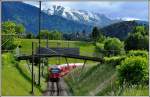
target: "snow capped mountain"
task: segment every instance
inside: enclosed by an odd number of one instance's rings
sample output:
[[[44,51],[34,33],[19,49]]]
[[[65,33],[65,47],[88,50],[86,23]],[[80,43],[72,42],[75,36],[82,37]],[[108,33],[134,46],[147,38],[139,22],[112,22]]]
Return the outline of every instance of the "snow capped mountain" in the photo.
[[[111,24],[117,22],[116,20],[112,20],[107,17],[103,14],[97,13],[86,11],[81,10],[77,10],[66,7],[65,7],[58,5],[52,5],[54,6],[50,6],[47,10],[43,10],[43,12],[47,13],[49,15],[56,15],[61,16],[67,19],[79,22],[84,24],[95,25],[101,27],[103,27]]]

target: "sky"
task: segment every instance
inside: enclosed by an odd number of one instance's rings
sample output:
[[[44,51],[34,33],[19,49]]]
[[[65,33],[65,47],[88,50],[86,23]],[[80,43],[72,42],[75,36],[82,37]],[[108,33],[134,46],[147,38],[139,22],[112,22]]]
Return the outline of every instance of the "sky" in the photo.
[[[109,1],[105,0],[106,1],[48,1],[42,2],[42,9],[48,9],[50,6],[55,5],[60,5],[66,7],[73,8],[71,9],[83,10],[95,12],[99,13],[104,14],[108,17],[112,19],[123,19],[128,20],[137,19],[148,21],[148,0],[117,0],[114,1],[110,0]],[[24,3],[27,3],[38,7],[39,6],[38,4],[40,3],[33,1],[27,1]]]

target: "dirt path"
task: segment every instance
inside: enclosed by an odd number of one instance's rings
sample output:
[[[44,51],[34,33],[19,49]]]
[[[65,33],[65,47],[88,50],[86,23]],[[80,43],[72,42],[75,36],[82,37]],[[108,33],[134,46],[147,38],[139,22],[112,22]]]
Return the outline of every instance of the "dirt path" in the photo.
[[[71,94],[70,95],[68,87],[63,78],[61,78],[59,82],[59,87],[60,91],[59,92],[59,96],[70,96]],[[57,89],[56,84],[54,84],[54,88],[52,90],[52,84],[53,83],[49,82],[47,84],[47,89],[43,94],[43,96],[58,96],[58,92]]]
[[[109,79],[105,81],[94,89],[94,90],[89,92],[89,96],[94,96],[98,93],[105,88],[105,85],[106,87],[108,83],[112,81],[110,80],[113,80],[115,78],[116,74],[113,74]]]

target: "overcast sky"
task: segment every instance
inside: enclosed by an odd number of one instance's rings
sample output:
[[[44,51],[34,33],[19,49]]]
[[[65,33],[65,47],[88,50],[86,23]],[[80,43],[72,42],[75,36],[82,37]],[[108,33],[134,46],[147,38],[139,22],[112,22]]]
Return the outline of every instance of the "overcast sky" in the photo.
[[[112,1],[108,1],[104,0],[106,1],[85,1],[87,2],[83,1],[82,2],[80,1],[52,1],[42,2],[42,9],[46,9],[53,5],[60,5],[66,7],[68,7],[74,9],[90,11],[97,12],[103,14],[104,14],[109,17],[114,19],[115,18],[122,18],[133,19],[131,18],[135,19],[139,19],[148,21],[148,0],[131,0],[133,1],[126,0],[128,1],[123,0],[117,1],[119,0],[114,1],[110,0]],[[24,2],[38,7],[38,2],[32,1],[33,2],[29,1],[31,2],[27,1],[29,2]]]

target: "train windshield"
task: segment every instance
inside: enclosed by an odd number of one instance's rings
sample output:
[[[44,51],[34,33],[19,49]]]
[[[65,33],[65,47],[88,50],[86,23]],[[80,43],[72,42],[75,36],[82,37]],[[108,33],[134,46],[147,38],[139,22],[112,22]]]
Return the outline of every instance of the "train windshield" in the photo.
[[[52,68],[51,71],[53,73],[59,73],[60,71],[60,69],[58,68]]]

